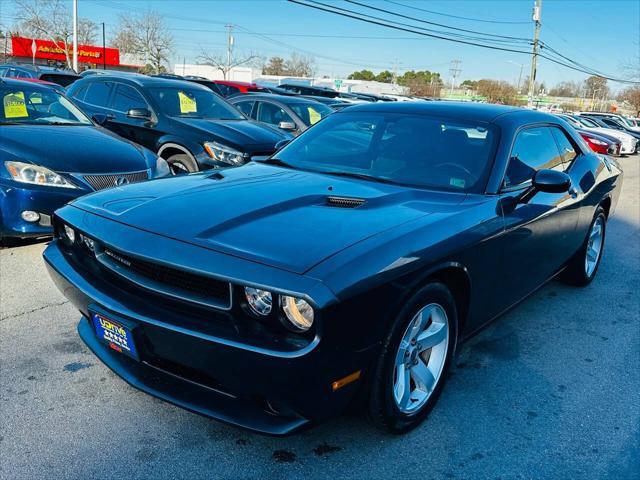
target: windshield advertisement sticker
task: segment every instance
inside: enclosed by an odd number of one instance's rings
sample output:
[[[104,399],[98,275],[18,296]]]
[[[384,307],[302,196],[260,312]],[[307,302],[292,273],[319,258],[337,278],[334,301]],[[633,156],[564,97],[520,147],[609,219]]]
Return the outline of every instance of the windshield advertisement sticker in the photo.
[[[197,113],[197,105],[195,100],[183,92],[179,91],[178,93],[180,104],[180,113],[182,114]]]
[[[4,115],[6,119],[13,118],[21,118],[28,117],[28,113],[26,107],[25,96],[23,92],[16,92],[4,96],[3,102],[4,110]]]

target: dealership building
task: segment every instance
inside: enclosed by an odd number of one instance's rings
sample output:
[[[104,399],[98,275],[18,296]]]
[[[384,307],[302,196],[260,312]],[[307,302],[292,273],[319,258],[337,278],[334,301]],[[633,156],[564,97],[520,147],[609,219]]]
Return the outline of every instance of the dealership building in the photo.
[[[63,42],[55,42],[50,40],[29,38],[17,36],[1,40],[5,43],[1,46],[5,62],[50,66],[67,67],[67,55],[65,55],[65,46]],[[106,68],[114,70],[131,71],[137,71],[141,66],[141,62],[134,56],[123,54],[116,48],[90,45],[78,45],[78,65],[80,71],[92,68]],[[72,55],[72,45],[68,44],[66,48],[70,59]]]

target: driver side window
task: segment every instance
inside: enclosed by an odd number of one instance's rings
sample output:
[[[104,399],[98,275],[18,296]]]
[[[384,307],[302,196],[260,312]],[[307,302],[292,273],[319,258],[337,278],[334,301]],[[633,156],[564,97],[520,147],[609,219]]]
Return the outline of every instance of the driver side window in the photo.
[[[551,169],[564,170],[564,165],[553,135],[548,127],[535,127],[523,130],[518,133],[512,149],[509,162],[503,183],[503,188],[515,187],[530,182],[537,171],[543,169]]]
[[[277,126],[282,122],[293,122],[293,119],[281,108],[274,104],[269,103],[265,102],[258,102],[257,119],[258,121]]]

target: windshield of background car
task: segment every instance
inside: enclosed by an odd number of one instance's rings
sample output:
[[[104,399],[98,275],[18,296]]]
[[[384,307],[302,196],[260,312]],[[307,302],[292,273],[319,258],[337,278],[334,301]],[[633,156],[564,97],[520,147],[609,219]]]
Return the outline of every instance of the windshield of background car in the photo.
[[[278,159],[295,168],[328,173],[358,174],[373,177],[382,181],[404,185],[467,192],[481,192],[484,188],[497,142],[497,128],[493,125],[407,114],[370,112],[345,112],[331,115],[293,141],[277,154]]]
[[[326,116],[333,112],[331,108],[323,104],[309,102],[311,103],[291,103],[289,106],[303,122],[305,125],[309,126],[313,125]]]
[[[85,115],[66,98],[52,89],[34,89],[26,85],[5,85],[0,86],[0,96],[2,100],[2,107],[0,107],[0,124],[33,124],[44,125],[48,124],[67,125],[92,125],[90,119]]]
[[[591,128],[595,128],[599,127],[599,125],[591,120],[583,117],[579,117],[581,118],[576,118],[580,123],[586,126]]]
[[[241,120],[246,119],[235,108],[209,90],[193,89],[186,87],[163,87],[161,88],[149,88],[149,92],[162,112],[166,115],[173,117],[225,120]]]

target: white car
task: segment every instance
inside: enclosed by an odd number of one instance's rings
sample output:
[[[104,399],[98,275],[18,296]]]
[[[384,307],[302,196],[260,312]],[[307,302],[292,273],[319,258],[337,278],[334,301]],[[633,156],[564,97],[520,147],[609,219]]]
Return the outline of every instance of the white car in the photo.
[[[620,153],[626,155],[635,153],[637,146],[637,139],[627,133],[618,130],[602,127],[588,118],[581,116],[559,115],[564,119],[575,127],[596,133],[600,133],[608,135],[621,141],[621,149]]]
[[[604,118],[608,118],[607,117],[616,119],[626,127],[634,131],[640,132],[640,127],[634,119],[629,118],[619,114],[613,113],[584,112],[580,112],[579,115],[582,116],[588,116],[590,115]]]

